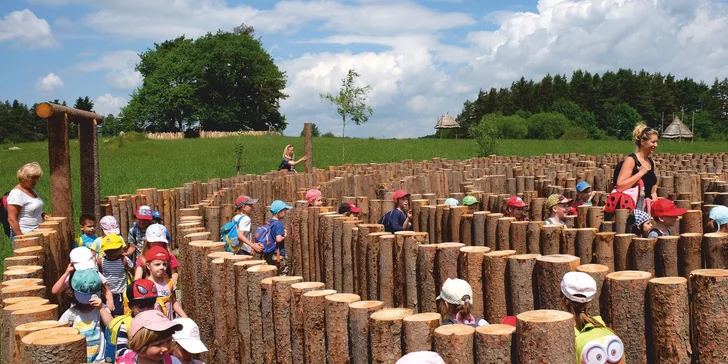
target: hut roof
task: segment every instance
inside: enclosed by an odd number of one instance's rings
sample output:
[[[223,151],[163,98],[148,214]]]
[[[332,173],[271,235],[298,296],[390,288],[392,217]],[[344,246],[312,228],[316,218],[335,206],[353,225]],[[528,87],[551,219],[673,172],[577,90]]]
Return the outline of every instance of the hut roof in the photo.
[[[693,134],[691,130],[684,124],[676,114],[673,121],[663,132],[662,138],[669,139],[681,139],[679,138],[689,139],[693,138]]]
[[[456,120],[447,112],[444,114],[439,118],[435,127],[435,129],[451,129],[460,128],[460,126]]]

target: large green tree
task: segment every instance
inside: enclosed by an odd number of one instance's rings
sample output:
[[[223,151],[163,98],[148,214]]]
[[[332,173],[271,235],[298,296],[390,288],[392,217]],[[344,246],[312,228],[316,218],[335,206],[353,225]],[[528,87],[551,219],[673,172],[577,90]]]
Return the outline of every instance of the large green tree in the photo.
[[[288,97],[283,91],[286,81],[286,74],[279,70],[272,58],[264,49],[260,38],[255,38],[253,27],[239,26],[232,32],[219,31],[215,34],[209,33],[197,39],[189,39],[184,36],[158,44],[140,55],[141,60],[136,68],[143,77],[142,86],[135,90],[128,105],[122,111],[122,116],[140,129],[156,131],[182,131],[188,128],[199,126],[206,130],[234,131],[239,130],[283,130],[286,126],[285,117],[279,113],[279,101]]]

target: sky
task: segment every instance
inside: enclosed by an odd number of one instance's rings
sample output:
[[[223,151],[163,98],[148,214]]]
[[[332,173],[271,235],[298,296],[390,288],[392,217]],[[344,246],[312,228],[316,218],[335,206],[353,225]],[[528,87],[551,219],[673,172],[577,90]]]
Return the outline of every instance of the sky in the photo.
[[[321,131],[340,135],[342,124],[333,107],[320,101],[319,93],[336,93],[349,68],[361,73],[360,85],[371,85],[370,104],[375,111],[367,124],[347,127],[347,136],[386,138],[418,137],[434,133],[434,125],[443,113],[459,114],[465,101],[474,99],[480,88],[506,87],[521,77],[539,79],[548,73],[570,75],[576,68],[600,73],[621,68],[641,69],[711,82],[728,76],[728,0],[328,0],[300,1],[248,0],[3,0],[0,6],[0,100],[19,100],[27,104],[54,99],[65,100],[71,104],[80,96],[89,96],[95,103],[95,112],[115,115],[128,101],[133,90],[141,85],[140,75],[133,69],[139,60],[138,54],[161,42],[181,36],[194,37],[219,30],[231,30],[242,23],[252,25],[264,46],[287,76],[288,99],[280,103],[289,124],[285,135],[299,135],[304,122],[315,122]]]

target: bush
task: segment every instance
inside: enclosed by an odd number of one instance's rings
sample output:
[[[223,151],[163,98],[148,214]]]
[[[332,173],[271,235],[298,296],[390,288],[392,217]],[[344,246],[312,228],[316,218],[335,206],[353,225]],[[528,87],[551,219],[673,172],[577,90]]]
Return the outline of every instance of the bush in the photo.
[[[576,126],[572,126],[562,135],[560,139],[567,140],[584,140],[589,139],[590,135],[588,131],[582,127]]]
[[[498,123],[499,134],[500,138],[505,139],[525,139],[528,134],[528,123],[526,119],[517,115],[512,115],[514,116],[501,117],[497,119]]]
[[[566,129],[572,125],[568,118],[561,114],[557,113],[540,113],[534,115],[528,119],[528,139],[558,139],[565,133]]]
[[[321,135],[321,137],[328,138],[334,138],[336,137],[332,132],[328,132],[326,133]]]
[[[486,157],[497,153],[497,129],[494,124],[492,118],[487,115],[482,118],[480,122],[476,125],[471,126],[469,132],[470,136],[474,138],[478,146],[477,155],[481,157]]]

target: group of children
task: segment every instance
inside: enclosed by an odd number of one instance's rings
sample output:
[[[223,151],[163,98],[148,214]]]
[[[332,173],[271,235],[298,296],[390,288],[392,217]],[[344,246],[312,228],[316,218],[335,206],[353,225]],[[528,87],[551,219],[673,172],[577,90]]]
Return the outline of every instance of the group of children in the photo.
[[[179,262],[170,249],[171,236],[161,221],[161,215],[144,204],[138,207],[135,214],[136,220],[129,232],[127,242],[122,238],[118,223],[113,216],[105,216],[99,220],[100,236],[96,236],[96,220],[93,215],[83,214],[79,222],[81,234],[70,254],[70,265],[52,288],[52,294],[65,295],[72,306],[58,319],[77,329],[87,339],[87,362],[146,363],[201,363],[193,359],[194,355],[207,351],[199,336],[199,328],[186,314],[177,300],[175,292],[177,284]]]

